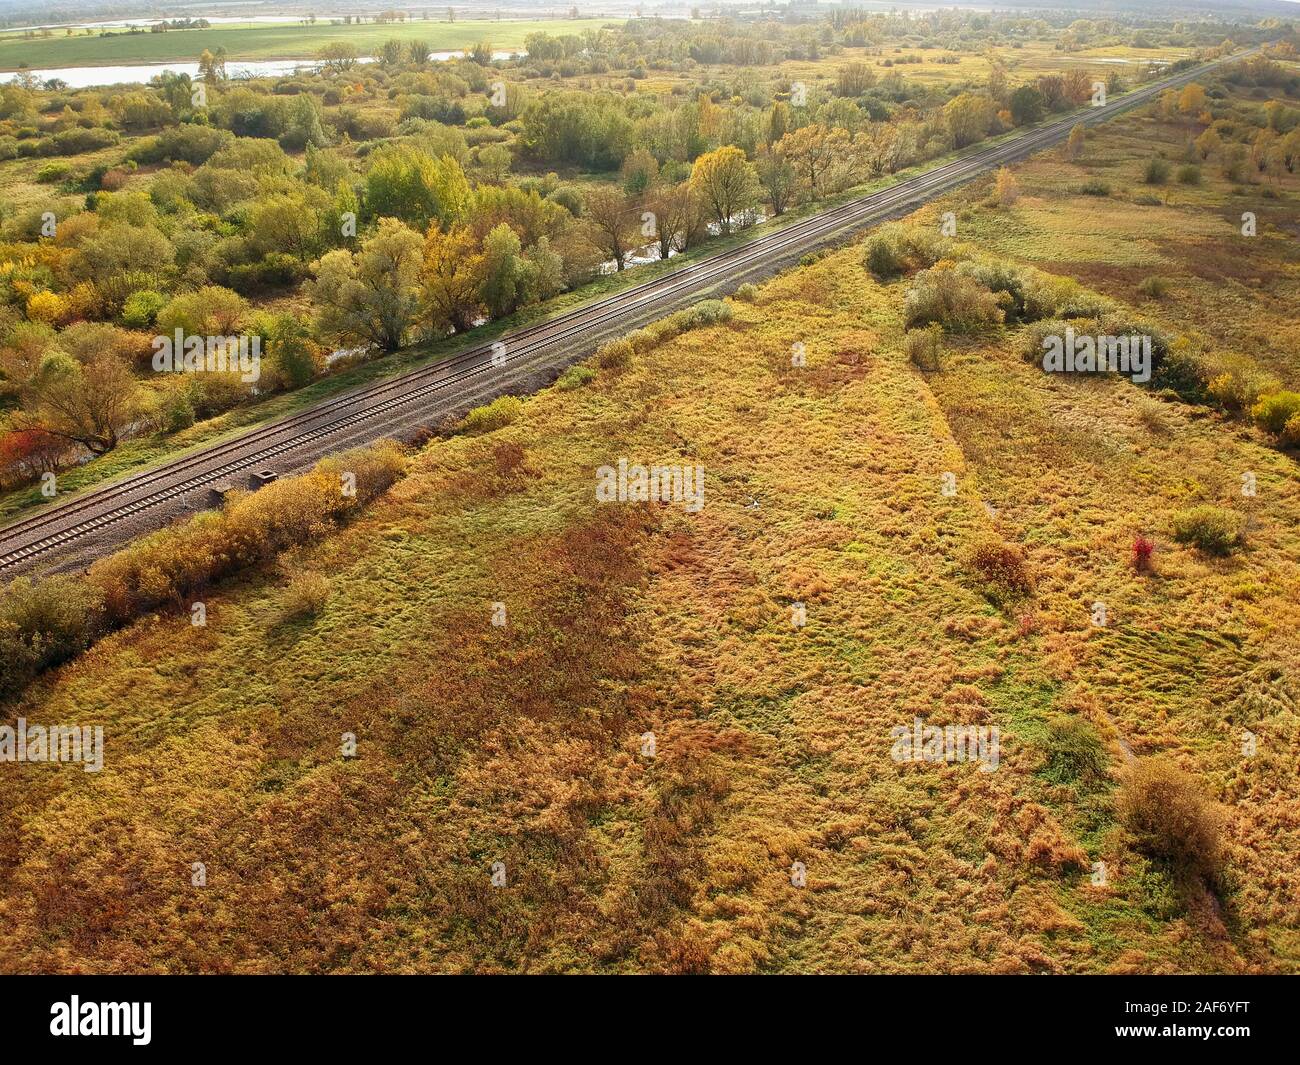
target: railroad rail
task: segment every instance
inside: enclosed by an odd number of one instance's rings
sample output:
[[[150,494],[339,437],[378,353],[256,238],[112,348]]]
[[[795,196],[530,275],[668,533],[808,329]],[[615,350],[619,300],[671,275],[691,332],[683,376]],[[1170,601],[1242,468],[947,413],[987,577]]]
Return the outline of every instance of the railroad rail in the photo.
[[[334,441],[383,438],[406,416],[424,411],[442,396],[452,401],[498,382],[504,388],[510,373],[546,359],[572,361],[592,348],[592,339],[616,324],[628,330],[748,274],[759,275],[841,236],[897,214],[997,167],[1064,140],[1075,123],[1099,123],[1150,101],[1161,92],[1188,83],[1214,67],[1250,54],[1246,51],[1151,82],[1107,104],[1067,115],[877,191],[793,222],[735,248],[578,307],[566,313],[384,381],[368,384],[331,398],[311,408],[82,493],[0,528],[0,572],[15,573],[118,524],[152,513],[160,515],[218,482],[316,450]]]

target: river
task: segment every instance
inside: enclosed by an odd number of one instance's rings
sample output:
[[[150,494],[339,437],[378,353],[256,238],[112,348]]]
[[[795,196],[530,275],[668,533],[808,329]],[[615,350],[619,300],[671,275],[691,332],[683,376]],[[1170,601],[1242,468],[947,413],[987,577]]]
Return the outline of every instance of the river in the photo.
[[[165,71],[186,73],[193,77],[198,75],[198,62],[178,62],[37,69],[27,71],[0,73],[0,84],[9,81],[23,73],[32,74],[43,81],[57,78],[73,89],[120,84],[145,84]],[[307,58],[294,59],[226,61],[227,75],[232,78],[290,75],[297,70],[313,70],[317,61]],[[444,61],[463,57],[464,51],[431,52],[431,58],[437,61]],[[516,54],[509,51],[493,52],[494,59],[507,59]],[[373,56],[359,59],[360,64],[374,62]]]

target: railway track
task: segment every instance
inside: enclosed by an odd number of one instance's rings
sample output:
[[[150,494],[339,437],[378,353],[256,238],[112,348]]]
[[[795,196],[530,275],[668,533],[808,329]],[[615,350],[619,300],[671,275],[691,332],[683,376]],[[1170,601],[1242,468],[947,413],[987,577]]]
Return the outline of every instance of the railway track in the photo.
[[[932,169],[893,186],[812,215],[741,246],[577,308],[558,317],[468,349],[448,359],[333,397],[317,406],[100,487],[0,528],[0,572],[9,576],[91,539],[101,538],[111,526],[137,525],[152,513],[162,521],[179,507],[193,507],[190,497],[236,475],[276,463],[301,464],[333,446],[390,435],[394,426],[437,405],[508,383],[511,374],[546,361],[571,361],[594,347],[593,339],[616,325],[624,332],[745,275],[765,273],[844,234],[902,212],[992,169],[1063,140],[1075,123],[1094,124],[1144,104],[1166,89],[1179,87],[1229,59],[1221,59],[1146,85],[1105,106],[1070,115]]]

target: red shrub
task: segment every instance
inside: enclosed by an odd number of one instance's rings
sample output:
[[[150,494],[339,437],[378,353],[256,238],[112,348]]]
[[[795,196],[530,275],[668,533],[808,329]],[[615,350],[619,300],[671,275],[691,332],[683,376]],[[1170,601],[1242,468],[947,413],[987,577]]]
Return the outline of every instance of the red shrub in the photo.
[[[1155,546],[1153,541],[1142,534],[1138,534],[1134,539],[1132,546],[1132,561],[1135,569],[1139,572],[1148,572],[1151,565],[1151,560]]]

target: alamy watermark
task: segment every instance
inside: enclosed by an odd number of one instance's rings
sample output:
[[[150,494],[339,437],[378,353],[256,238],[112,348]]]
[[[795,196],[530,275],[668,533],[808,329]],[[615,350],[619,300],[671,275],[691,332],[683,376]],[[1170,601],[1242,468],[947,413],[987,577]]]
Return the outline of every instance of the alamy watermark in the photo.
[[[133,1045],[142,1046],[151,1043],[151,1002],[82,1002],[78,995],[71,995],[69,1001],[54,1002],[50,1008],[51,1018],[49,1029],[51,1036],[94,1036],[131,1037]]]
[[[1000,741],[998,728],[992,726],[970,725],[930,726],[917,716],[911,725],[896,725],[891,731],[892,744],[891,757],[896,763],[915,762],[979,763],[981,771],[990,772],[998,767],[1000,755]]]
[[[19,717],[15,726],[6,725],[0,726],[0,762],[20,762],[32,763],[53,762],[82,763],[85,773],[99,772],[103,766],[103,726],[29,725],[24,717]]]
[[[1076,335],[1072,327],[1067,326],[1063,335],[1051,334],[1043,337],[1041,344],[1044,351],[1042,370],[1049,372],[1117,372],[1130,375],[1132,381],[1137,384],[1149,382],[1152,370],[1152,349],[1151,336],[1147,334],[1136,334],[1125,337]]]
[[[596,469],[596,498],[598,502],[644,502],[681,503],[688,512],[697,513],[703,508],[705,471],[703,465],[652,465],[630,464],[626,458],[620,458],[616,467],[605,465]]]
[[[172,336],[161,335],[154,337],[152,344],[154,351],[152,366],[156,372],[194,373],[199,372],[238,372],[244,384],[254,384],[259,380],[261,369],[261,336],[212,336],[186,335],[179,326]]]

